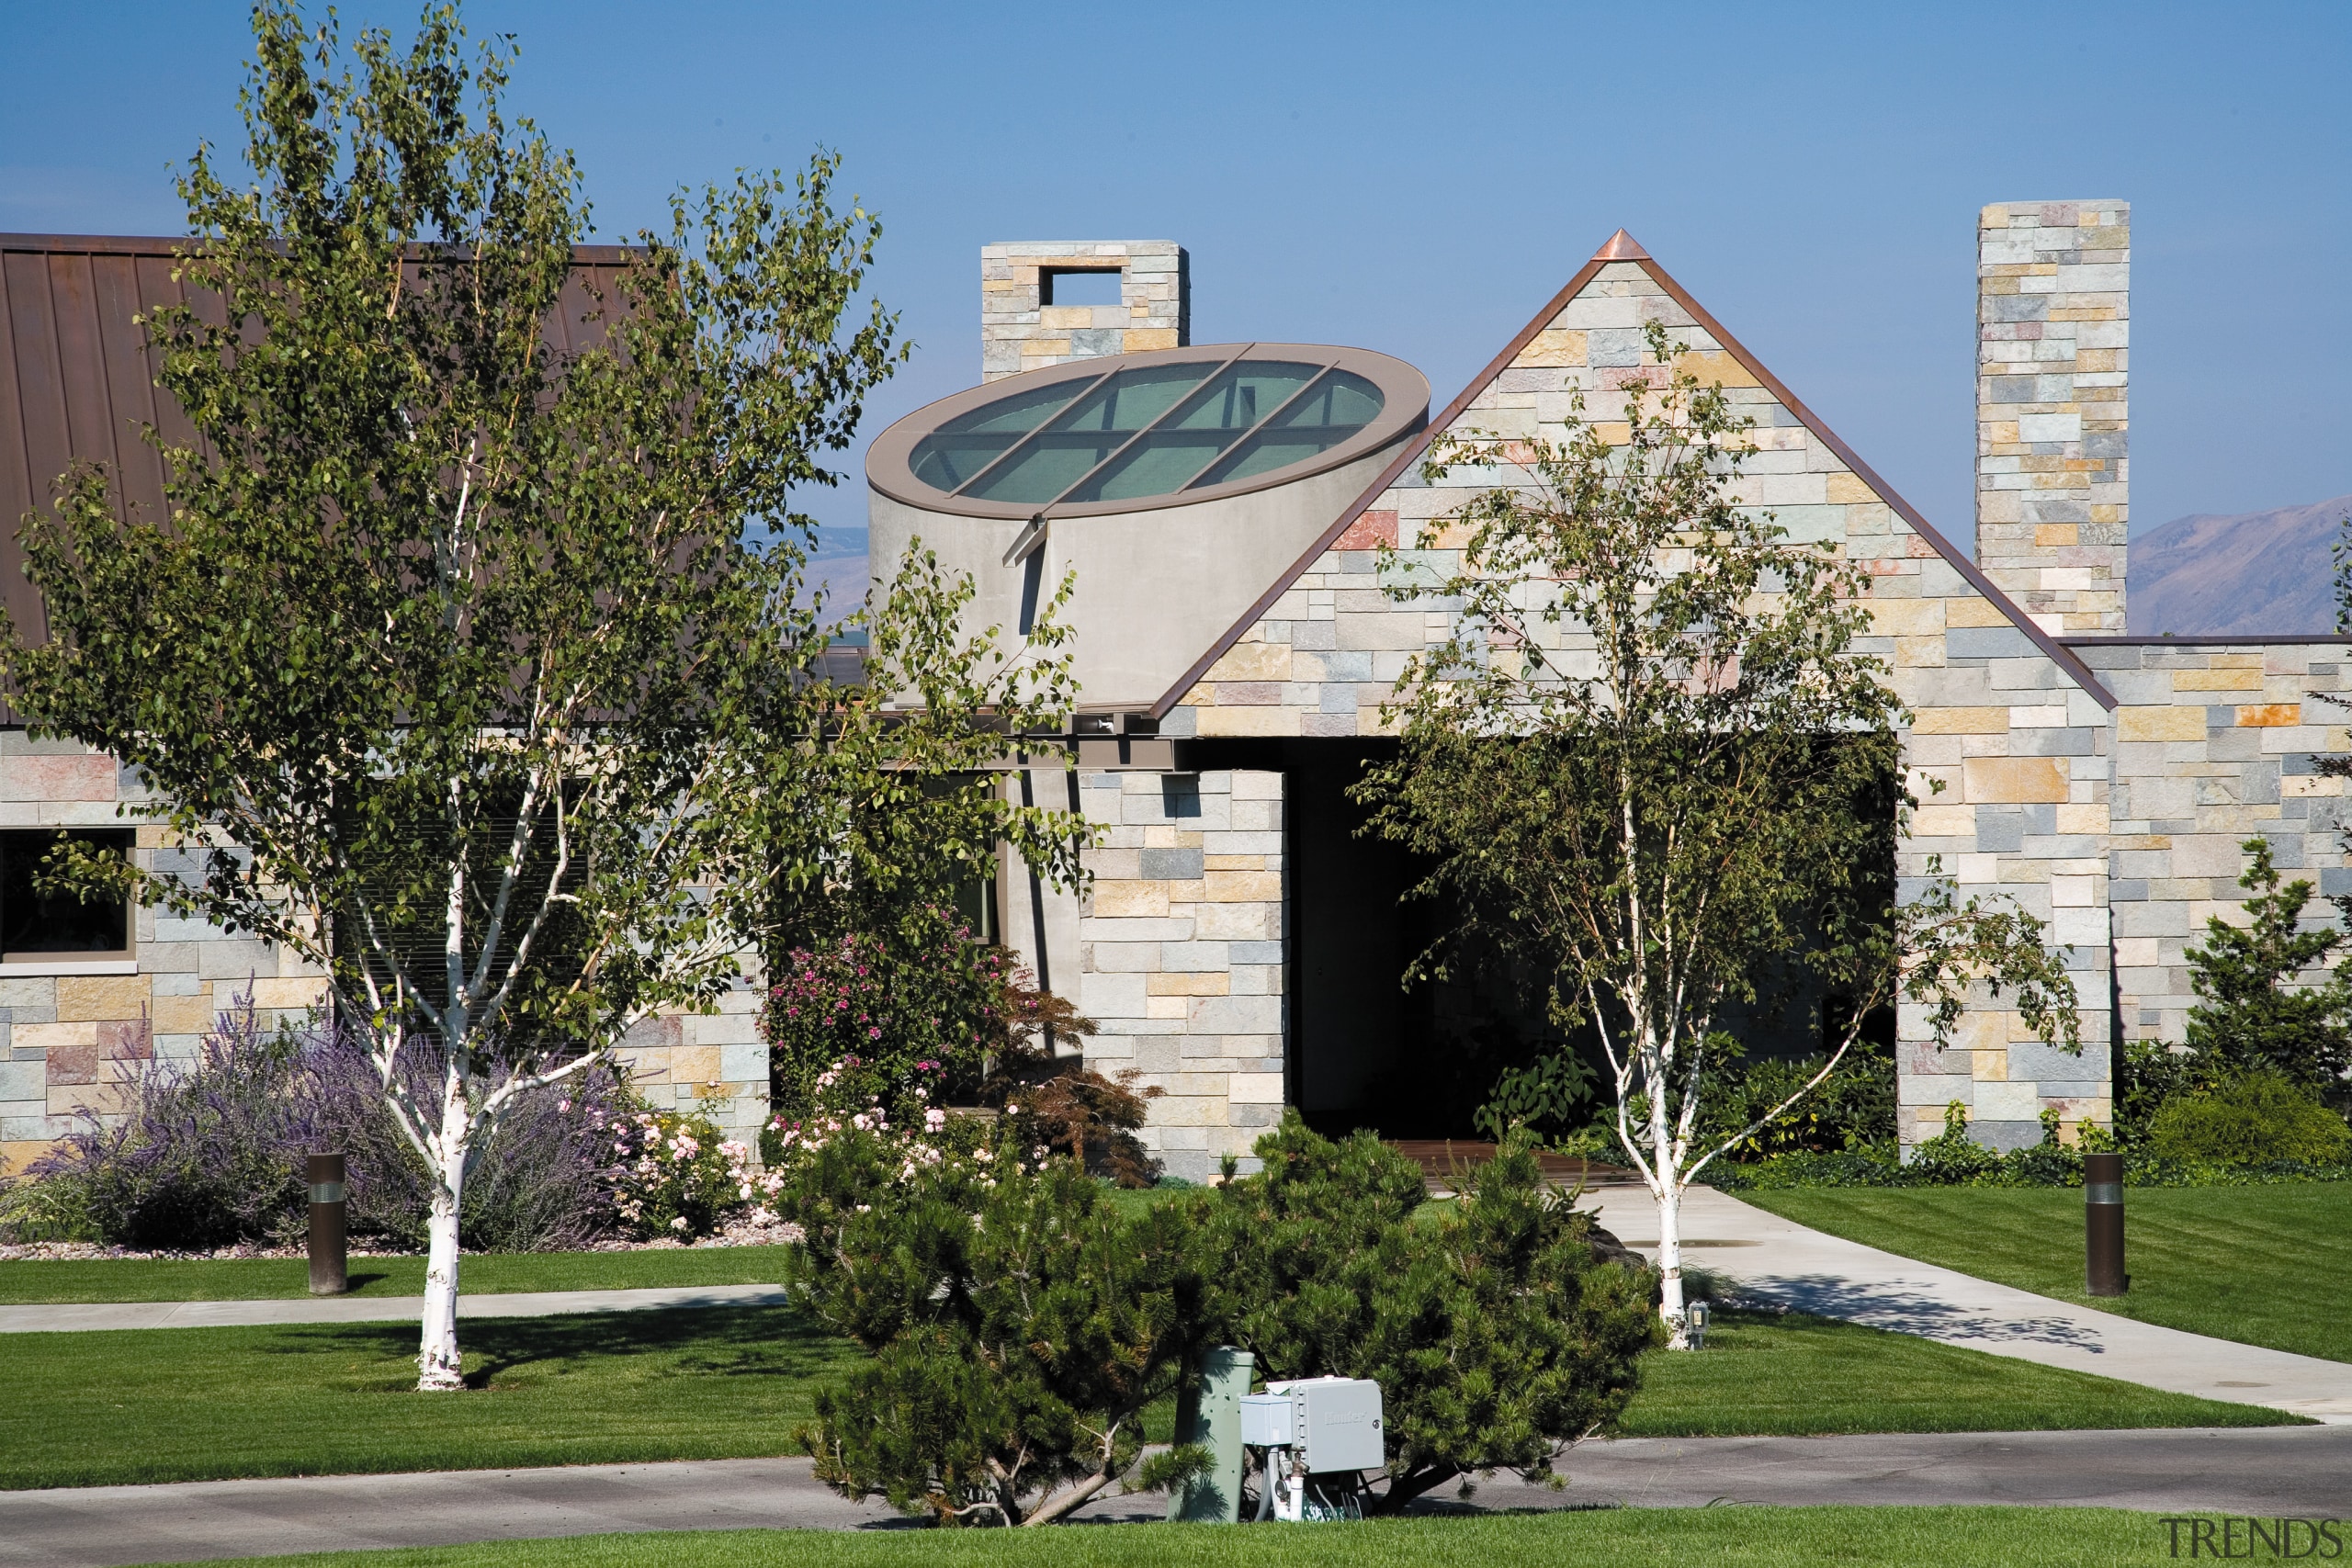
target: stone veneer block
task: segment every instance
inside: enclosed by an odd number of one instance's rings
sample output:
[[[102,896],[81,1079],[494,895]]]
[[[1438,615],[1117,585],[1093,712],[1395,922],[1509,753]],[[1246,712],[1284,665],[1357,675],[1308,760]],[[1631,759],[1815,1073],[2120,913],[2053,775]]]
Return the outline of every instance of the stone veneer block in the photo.
[[[1197,1181],[1214,1177],[1222,1156],[1233,1154],[1250,1169],[1253,1141],[1278,1119],[1283,1097],[1287,1001],[1280,956],[1287,889],[1282,830],[1283,775],[1266,771],[1206,771],[1196,775],[1082,773],[1080,794],[1085,814],[1109,830],[1109,842],[1085,853],[1093,881],[1080,908],[1078,1005],[1101,1026],[1085,1048],[1089,1062],[1107,1071],[1137,1070],[1145,1085],[1160,1089],[1141,1137],[1170,1174]]]
[[[1983,209],[1979,220],[1976,560],[1986,573],[2046,631],[2120,635],[2124,631],[2128,462],[2129,203],[2087,201],[1998,203]]]

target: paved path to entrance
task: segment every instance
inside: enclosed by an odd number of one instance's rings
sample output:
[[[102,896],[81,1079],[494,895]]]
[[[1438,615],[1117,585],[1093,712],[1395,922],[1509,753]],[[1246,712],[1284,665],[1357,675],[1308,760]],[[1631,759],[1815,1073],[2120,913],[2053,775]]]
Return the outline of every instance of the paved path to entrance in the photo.
[[[816,1483],[805,1460],[769,1459],[381,1476],[311,1478],[0,1493],[0,1568],[116,1568],[130,1563],[620,1532],[680,1529],[887,1528],[903,1521],[887,1508],[846,1502]],[[1567,1488],[1557,1492],[1503,1480],[1479,1486],[1471,1507],[1698,1506],[1713,1503],[2010,1505],[2341,1517],[2352,1512],[2352,1427],[1596,1441],[1566,1455]],[[1165,1504],[1156,1496],[1111,1497],[1080,1516],[1096,1521],[1160,1517]],[[2150,1518],[2151,1554],[2161,1550],[2160,1526]]]
[[[0,1334],[295,1324],[421,1321],[424,1303],[421,1297],[346,1297],[176,1303],[43,1304],[0,1306]],[[571,1314],[701,1307],[782,1305],[787,1297],[780,1286],[751,1285],[534,1292],[460,1293],[459,1318],[528,1317]]]
[[[2352,1366],[2162,1327],[2001,1285],[1826,1235],[1703,1187],[1688,1192],[1680,1213],[1688,1260],[1735,1277],[1745,1290],[1789,1307],[1972,1348],[2222,1401],[2271,1406],[2329,1423],[2352,1423]],[[1587,1193],[1608,1228],[1630,1247],[1654,1254],[1658,1235],[1655,1201],[1641,1187],[1608,1186]],[[2322,1293],[2312,1300],[2314,1311],[2342,1310],[2334,1298]]]

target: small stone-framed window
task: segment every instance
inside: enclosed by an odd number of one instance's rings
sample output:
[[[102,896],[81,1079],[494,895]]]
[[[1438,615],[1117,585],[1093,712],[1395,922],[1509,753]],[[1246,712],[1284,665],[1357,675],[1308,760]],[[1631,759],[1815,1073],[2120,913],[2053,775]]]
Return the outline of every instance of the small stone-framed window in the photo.
[[[1117,267],[1041,267],[1039,275],[1039,301],[1041,306],[1116,306],[1122,303],[1123,270]]]
[[[0,965],[39,965],[62,962],[126,961],[132,957],[132,931],[129,903],[119,897],[89,898],[58,886],[45,864],[64,840],[77,841],[107,853],[128,857],[135,835],[123,829],[0,829]]]

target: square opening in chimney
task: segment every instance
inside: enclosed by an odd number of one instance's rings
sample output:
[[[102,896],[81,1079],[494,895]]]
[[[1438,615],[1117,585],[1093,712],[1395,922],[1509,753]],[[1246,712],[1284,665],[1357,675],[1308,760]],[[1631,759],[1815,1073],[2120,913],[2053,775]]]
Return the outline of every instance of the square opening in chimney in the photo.
[[[1115,268],[1040,269],[1040,305],[1045,306],[1115,306],[1121,303],[1122,270]]]

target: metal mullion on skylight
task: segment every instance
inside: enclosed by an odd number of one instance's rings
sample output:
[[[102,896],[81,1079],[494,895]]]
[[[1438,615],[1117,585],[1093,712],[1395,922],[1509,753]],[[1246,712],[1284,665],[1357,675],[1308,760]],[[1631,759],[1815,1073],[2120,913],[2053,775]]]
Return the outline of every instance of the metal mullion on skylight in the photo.
[[[1171,493],[1179,493],[1188,489],[1229,455],[1242,450],[1252,437],[1267,428],[1271,423],[1306,397],[1328,378],[1337,364],[1337,358],[1326,360],[1320,369],[1295,392],[1246,429],[1235,439],[1213,453],[1182,484],[1173,487]]]
[[[1042,507],[1040,513],[1049,512],[1123,457],[1140,441],[1182,412],[1188,412],[1203,391],[1255,346],[1255,343],[1241,344],[1234,353],[1205,374],[1193,389],[1182,395]],[[1083,401],[1083,395],[1069,406],[1074,409]],[[1218,453],[1209,459],[1214,462]]]
[[[989,478],[1016,456],[1027,449],[1069,412],[1082,405],[1090,396],[1118,372],[1115,361],[1113,368],[1097,376],[1061,410],[1040,424],[1038,428],[1028,433],[950,493],[958,497]]]

